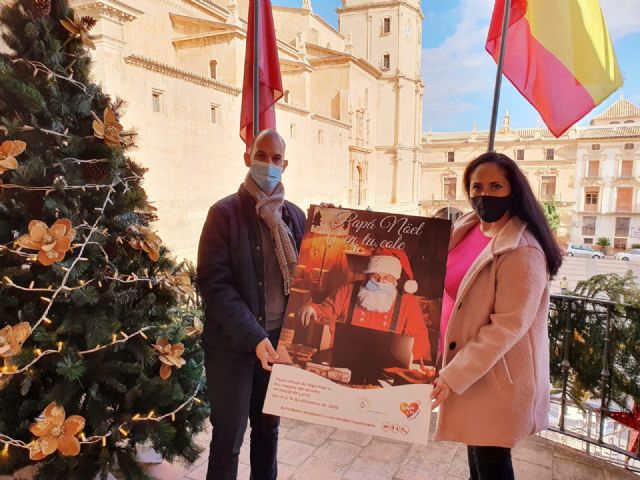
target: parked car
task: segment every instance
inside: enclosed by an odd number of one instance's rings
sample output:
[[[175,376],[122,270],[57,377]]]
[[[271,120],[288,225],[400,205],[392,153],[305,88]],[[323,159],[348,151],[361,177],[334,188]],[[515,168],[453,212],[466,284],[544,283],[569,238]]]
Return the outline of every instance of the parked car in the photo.
[[[620,252],[615,255],[615,258],[619,260],[640,262],[640,249],[634,249],[626,252]]]
[[[586,245],[576,244],[569,244],[567,249],[565,253],[568,256],[582,256],[600,259],[604,258],[604,254],[601,252],[595,250],[591,247]]]

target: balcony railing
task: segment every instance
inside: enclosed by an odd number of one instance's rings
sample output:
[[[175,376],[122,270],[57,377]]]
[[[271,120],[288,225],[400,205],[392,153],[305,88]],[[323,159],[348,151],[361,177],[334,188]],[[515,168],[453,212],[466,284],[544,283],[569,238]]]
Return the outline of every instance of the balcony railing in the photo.
[[[595,453],[615,463],[628,463],[630,469],[640,473],[640,452],[637,447],[634,452],[627,451],[627,442],[633,431],[614,421],[609,415],[614,412],[631,412],[634,400],[640,406],[640,309],[627,305],[620,305],[610,301],[575,296],[555,295],[551,298],[549,319],[551,380],[553,385],[551,420],[551,435],[561,434],[579,441],[588,453],[592,448]],[[603,449],[607,449],[608,455],[603,454]]]

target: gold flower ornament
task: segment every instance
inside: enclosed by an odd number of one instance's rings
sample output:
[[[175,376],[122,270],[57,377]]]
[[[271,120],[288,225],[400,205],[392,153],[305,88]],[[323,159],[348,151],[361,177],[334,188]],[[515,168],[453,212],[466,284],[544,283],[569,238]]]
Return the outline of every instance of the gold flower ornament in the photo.
[[[65,456],[77,456],[80,452],[80,443],[76,435],[81,432],[85,425],[85,420],[82,416],[76,415],[66,418],[65,410],[54,401],[49,404],[44,411],[41,418],[31,425],[29,429],[38,438],[29,445],[30,455],[31,460],[40,460],[53,453],[58,451]]]
[[[21,247],[34,250],[38,250],[38,260],[42,265],[49,266],[64,259],[66,253],[71,247],[71,242],[75,239],[76,233],[68,219],[60,219],[53,224],[50,229],[44,222],[37,220],[32,220],[28,227],[29,233],[20,237],[17,242]]]

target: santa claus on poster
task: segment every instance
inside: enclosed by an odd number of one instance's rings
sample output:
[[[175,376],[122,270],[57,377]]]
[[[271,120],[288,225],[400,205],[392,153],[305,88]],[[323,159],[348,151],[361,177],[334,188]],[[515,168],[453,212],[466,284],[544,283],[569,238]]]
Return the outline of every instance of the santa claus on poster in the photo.
[[[434,378],[438,352],[439,321],[450,226],[449,221],[398,214],[311,206],[278,349],[280,363],[274,366],[264,412],[417,443],[426,443],[429,420],[428,400]]]

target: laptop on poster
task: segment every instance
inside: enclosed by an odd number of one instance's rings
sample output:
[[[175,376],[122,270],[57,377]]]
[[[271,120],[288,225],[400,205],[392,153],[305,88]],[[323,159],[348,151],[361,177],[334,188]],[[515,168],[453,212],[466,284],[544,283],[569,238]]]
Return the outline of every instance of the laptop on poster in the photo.
[[[414,340],[412,336],[403,335],[340,323],[335,324],[335,334],[331,358],[331,366],[337,368],[348,368],[352,373],[350,384],[378,384],[378,379],[382,378],[383,369],[391,367],[410,368]]]

